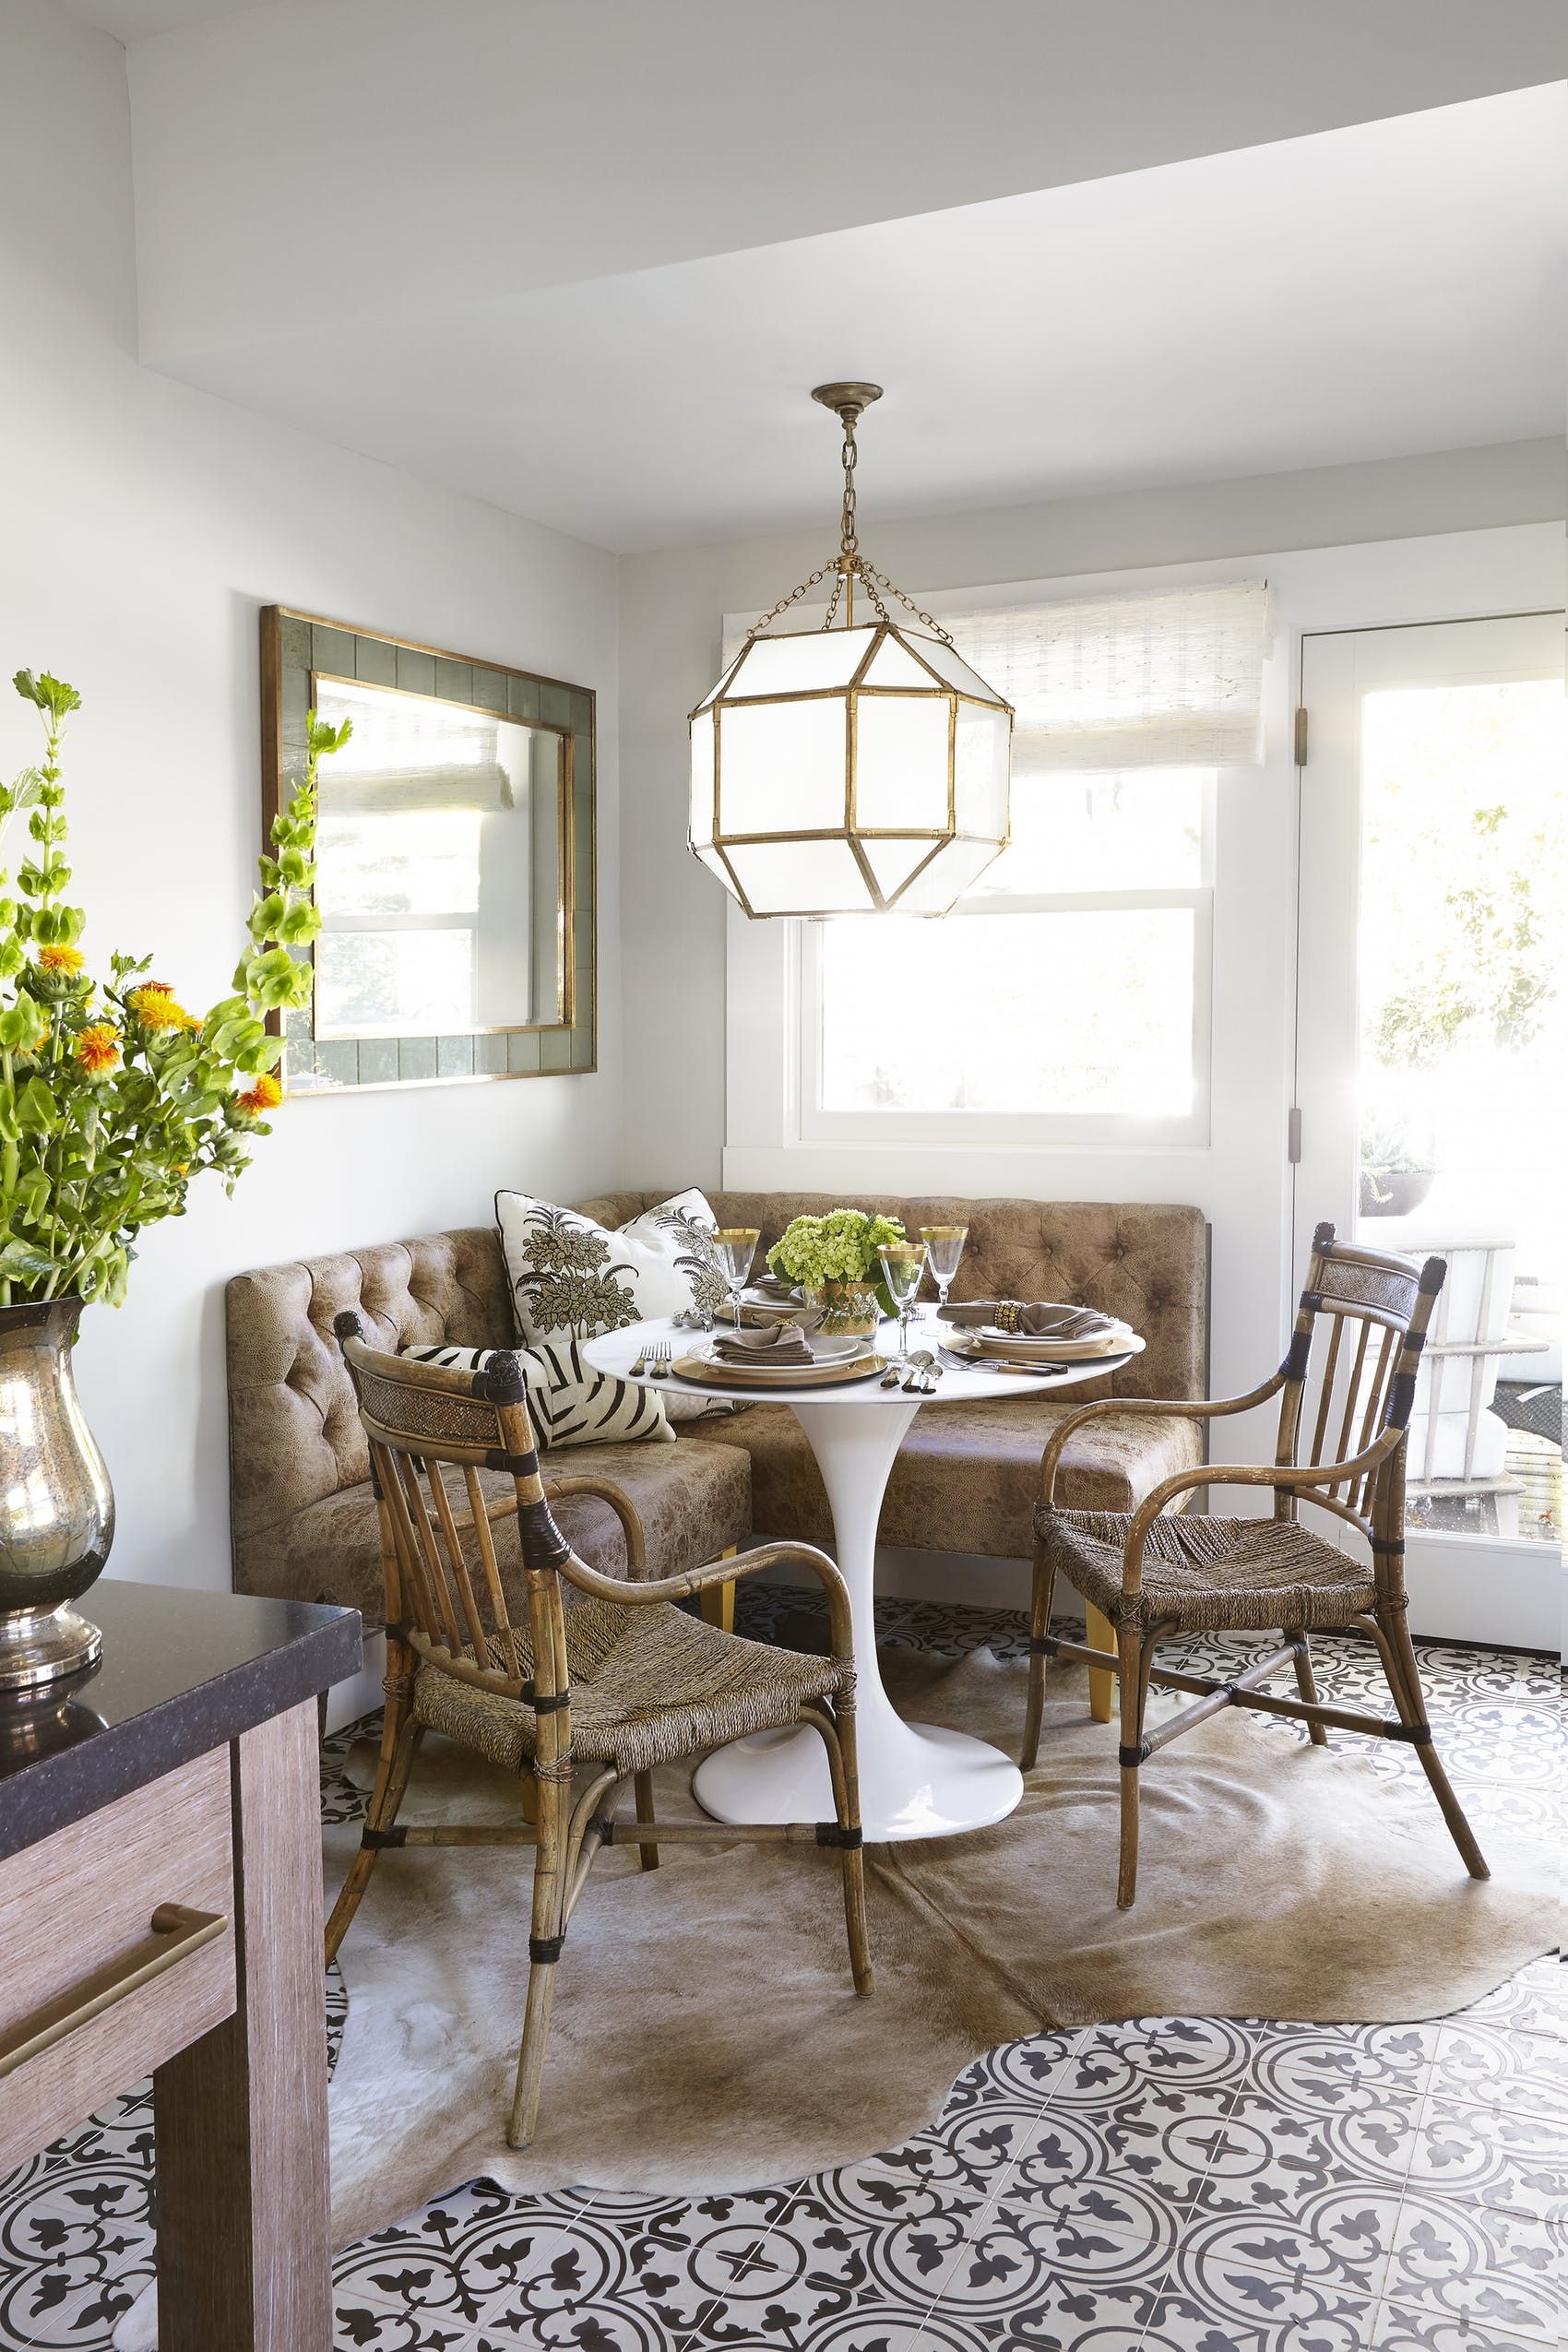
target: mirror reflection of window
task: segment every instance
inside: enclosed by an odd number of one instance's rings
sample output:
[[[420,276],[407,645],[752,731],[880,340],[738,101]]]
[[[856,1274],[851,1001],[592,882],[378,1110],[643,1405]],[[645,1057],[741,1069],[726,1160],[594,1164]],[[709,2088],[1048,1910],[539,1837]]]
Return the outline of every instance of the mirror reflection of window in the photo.
[[[389,689],[318,678],[316,706],[327,720],[352,719],[351,740],[322,773],[317,897],[323,925],[316,947],[316,1035],[322,1039],[444,1035],[520,1027],[560,1017],[553,922],[560,850],[560,742],[555,734],[499,715]]]

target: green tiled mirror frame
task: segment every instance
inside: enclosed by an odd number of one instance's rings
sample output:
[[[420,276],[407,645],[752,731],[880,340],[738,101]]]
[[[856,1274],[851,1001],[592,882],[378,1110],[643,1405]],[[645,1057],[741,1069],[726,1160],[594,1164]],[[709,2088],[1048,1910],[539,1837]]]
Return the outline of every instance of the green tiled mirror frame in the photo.
[[[596,700],[591,690],[276,605],[261,612],[263,839],[303,769],[313,678],[317,674],[405,691],[505,715],[561,735],[572,818],[567,834],[564,1020],[466,1035],[317,1040],[310,1009],[289,1015],[281,1075],[286,1092],[297,1095],[592,1072],[597,1063]]]

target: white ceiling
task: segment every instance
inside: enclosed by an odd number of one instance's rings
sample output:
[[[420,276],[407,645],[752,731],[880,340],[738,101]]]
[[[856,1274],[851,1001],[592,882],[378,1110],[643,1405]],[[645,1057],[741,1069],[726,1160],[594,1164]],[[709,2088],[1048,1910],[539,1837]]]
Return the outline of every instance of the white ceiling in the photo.
[[[410,317],[315,332],[309,352],[276,344],[184,360],[177,372],[208,389],[606,546],[626,550],[822,522],[826,541],[837,498],[836,426],[805,395],[824,376],[870,374],[887,389],[862,429],[861,513],[895,515],[1261,472],[1559,432],[1566,383],[1560,326],[1568,302],[1568,92],[1558,86],[1083,184]],[[331,267],[310,273],[317,315],[333,314]]]
[[[1561,416],[1568,26],[1560,0],[66,0],[128,44],[141,355],[150,365],[307,430],[618,550],[829,520],[837,469],[831,423],[804,397],[826,375],[865,373],[889,387],[864,433],[866,511],[893,514],[1286,468],[1554,433]]]
[[[124,43],[232,15],[255,6],[276,5],[274,0],[59,0],[67,12],[113,36]]]

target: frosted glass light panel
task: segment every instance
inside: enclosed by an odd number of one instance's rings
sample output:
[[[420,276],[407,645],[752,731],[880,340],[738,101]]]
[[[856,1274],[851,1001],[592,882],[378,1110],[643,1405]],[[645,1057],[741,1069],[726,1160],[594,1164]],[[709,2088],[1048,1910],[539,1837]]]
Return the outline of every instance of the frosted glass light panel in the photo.
[[[272,606],[261,613],[263,837],[303,782],[308,763],[308,713],[352,730],[344,747],[320,762],[315,898],[321,926],[314,942],[292,952],[313,968],[310,1001],[286,1014],[281,1076],[288,1094],[578,1073],[596,1066],[595,703],[591,691]]]
[[[692,849],[754,918],[882,912],[944,913],[1004,849],[1007,839],[1012,710],[953,649],[923,633],[880,622],[861,627],[752,639],[691,717],[690,841]]]
[[[558,1019],[563,981],[557,921],[563,832],[560,738],[512,718],[369,684],[318,678],[316,709],[331,724],[352,721],[350,742],[320,770],[316,901],[323,923],[316,948],[315,1036],[318,1041],[498,1030]]]

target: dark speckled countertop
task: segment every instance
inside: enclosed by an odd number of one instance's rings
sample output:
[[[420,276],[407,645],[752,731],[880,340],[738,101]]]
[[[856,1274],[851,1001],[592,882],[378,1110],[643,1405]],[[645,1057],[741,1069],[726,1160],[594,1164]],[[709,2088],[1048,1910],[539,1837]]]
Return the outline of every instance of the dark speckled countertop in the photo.
[[[355,1610],[101,1579],[77,1606],[103,1633],[102,1660],[96,1670],[27,1705],[0,1694],[0,1858],[15,1853],[358,1671],[362,1661],[362,1620]]]

